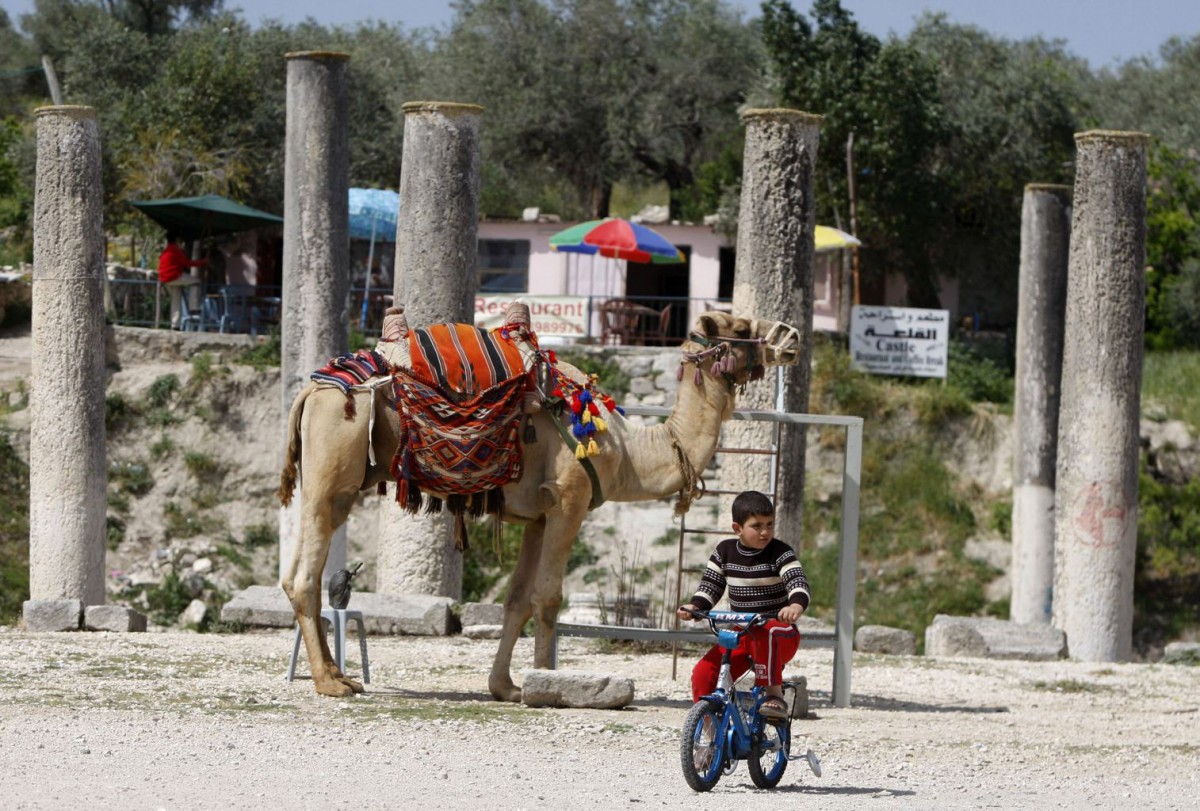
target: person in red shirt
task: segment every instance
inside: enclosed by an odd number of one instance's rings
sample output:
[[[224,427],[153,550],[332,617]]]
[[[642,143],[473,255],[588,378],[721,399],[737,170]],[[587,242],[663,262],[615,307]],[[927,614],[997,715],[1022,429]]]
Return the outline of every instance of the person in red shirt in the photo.
[[[166,238],[167,243],[158,260],[158,270],[159,282],[168,288],[170,296],[171,327],[178,330],[181,320],[181,296],[185,289],[188,293],[188,304],[190,312],[198,312],[200,307],[199,298],[200,279],[185,272],[189,268],[207,266],[207,260],[191,260],[177,243],[177,238],[174,233],[168,232]]]

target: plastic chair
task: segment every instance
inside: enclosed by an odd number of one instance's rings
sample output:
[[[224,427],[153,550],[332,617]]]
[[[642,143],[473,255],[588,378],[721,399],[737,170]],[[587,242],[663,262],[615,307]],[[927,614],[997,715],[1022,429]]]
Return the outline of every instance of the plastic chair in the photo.
[[[200,330],[207,331],[211,329],[219,329],[224,318],[223,297],[218,297],[209,296],[204,299],[201,310],[201,321]]]
[[[245,285],[227,285],[221,289],[221,293],[224,310],[219,327],[220,332],[240,333],[253,332],[253,324],[251,299],[253,295],[253,288]]]
[[[628,345],[637,333],[639,316],[637,311],[638,305],[626,299],[610,299],[600,306],[601,336],[601,344],[607,344]]]
[[[346,675],[345,660],[347,622],[356,621],[359,641],[363,683],[369,684],[370,680],[365,627],[361,610],[324,608],[321,613],[322,632],[326,632],[331,624],[334,630],[334,659],[340,671]],[[295,627],[294,642],[286,679],[289,683],[293,681],[302,637],[298,622]]]
[[[188,303],[188,290],[180,290],[180,316],[179,329],[182,331],[196,331],[198,332],[202,330],[202,317],[200,312],[193,313]]]
[[[672,305],[668,303],[661,311],[647,316],[648,325],[642,333],[641,338],[645,344],[665,345],[668,340],[668,331],[672,309]]]

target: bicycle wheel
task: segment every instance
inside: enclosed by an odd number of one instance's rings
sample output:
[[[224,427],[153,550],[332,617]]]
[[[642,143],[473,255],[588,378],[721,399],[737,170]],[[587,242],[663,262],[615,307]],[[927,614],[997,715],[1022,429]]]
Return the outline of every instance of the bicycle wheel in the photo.
[[[696,792],[710,791],[720,778],[725,754],[723,742],[720,735],[723,707],[717,702],[703,700],[696,703],[689,712],[683,727],[680,752],[682,768],[686,782]]]
[[[753,749],[747,763],[750,776],[755,786],[762,788],[773,788],[779,783],[787,767],[790,747],[790,725],[764,723],[760,742]]]

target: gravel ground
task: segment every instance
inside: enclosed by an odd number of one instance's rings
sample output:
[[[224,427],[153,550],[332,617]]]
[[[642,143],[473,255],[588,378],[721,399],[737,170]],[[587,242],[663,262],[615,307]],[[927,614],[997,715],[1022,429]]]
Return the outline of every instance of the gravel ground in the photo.
[[[918,808],[1200,808],[1200,668],[1138,664],[1041,663],[854,655],[852,708],[831,707],[832,652],[803,650],[786,672],[809,677],[812,715],[793,727],[800,750],[811,746],[823,760],[823,777],[815,778],[801,761],[792,763],[777,790],[755,790],[743,763],[705,796],[685,785],[679,766],[679,730],[690,702],[684,680],[672,681],[670,652],[636,653],[581,639],[562,640],[561,668],[632,676],[638,693],[633,707],[618,711],[534,709],[491,701],[486,692],[486,675],[496,642],[461,638],[370,638],[371,683],[365,695],[341,700],[317,697],[308,681],[285,682],[291,632],[203,635],[177,632],[124,635],[93,633],[39,635],[3,628],[0,639],[5,700],[0,706],[0,806],[9,809],[86,807],[90,809],[360,809],[405,807],[466,809],[683,808]],[[529,667],[532,642],[522,639],[514,662]],[[690,658],[680,660],[680,674],[690,670]]]

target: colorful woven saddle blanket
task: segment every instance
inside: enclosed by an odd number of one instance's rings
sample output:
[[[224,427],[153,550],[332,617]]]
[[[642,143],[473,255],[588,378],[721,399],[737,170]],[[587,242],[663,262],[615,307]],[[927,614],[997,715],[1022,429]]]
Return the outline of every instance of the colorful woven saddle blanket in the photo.
[[[472,397],[525,372],[525,363],[517,344],[500,330],[486,331],[467,324],[439,324],[431,327],[411,330],[408,335],[409,365],[414,376],[445,391],[448,397]]]
[[[374,351],[361,350],[355,353],[339,356],[330,360],[327,365],[311,373],[310,379],[317,382],[333,385],[341,389],[343,393],[349,395],[351,388],[357,385],[361,385],[373,377],[390,375],[391,365],[378,353]]]
[[[390,469],[397,484],[397,500],[407,511],[418,512],[424,497],[426,512],[441,512],[445,495],[445,507],[455,514],[503,513],[502,487],[521,476],[522,462],[519,427],[523,412],[526,376],[519,373],[471,397],[451,400],[442,387],[433,385],[400,367],[393,372],[395,401],[400,420],[400,441]]]

